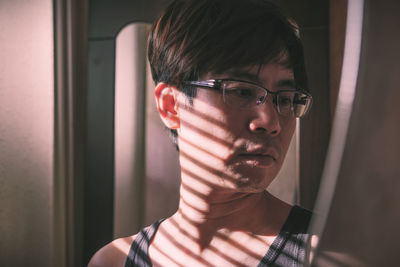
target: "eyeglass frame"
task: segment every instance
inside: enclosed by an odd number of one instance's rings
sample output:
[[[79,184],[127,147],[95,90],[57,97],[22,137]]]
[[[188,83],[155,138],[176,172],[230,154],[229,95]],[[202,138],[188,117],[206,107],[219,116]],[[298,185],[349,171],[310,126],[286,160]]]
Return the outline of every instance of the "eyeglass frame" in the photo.
[[[291,90],[282,90],[275,92],[271,91],[255,82],[248,81],[235,79],[231,79],[227,78],[228,79],[213,79],[201,81],[184,81],[183,84],[187,86],[194,86],[207,89],[212,89],[220,91],[225,89],[221,87],[221,83],[229,81],[234,82],[238,82],[245,83],[261,88],[267,92],[265,96],[265,101],[264,99],[265,102],[269,94],[276,97],[281,92],[297,92],[303,94],[308,98],[310,99],[310,102],[307,109],[305,113],[297,117],[299,118],[303,117],[307,114],[311,107],[313,99],[311,94],[310,93],[306,91],[301,89]],[[274,103],[275,108],[278,110],[277,104]]]

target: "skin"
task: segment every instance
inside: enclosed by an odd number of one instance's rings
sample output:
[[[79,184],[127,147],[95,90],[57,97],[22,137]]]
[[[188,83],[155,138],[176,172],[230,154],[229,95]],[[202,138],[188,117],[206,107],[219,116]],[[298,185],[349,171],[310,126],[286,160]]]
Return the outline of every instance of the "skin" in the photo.
[[[153,266],[256,266],[260,261],[279,232],[290,211],[291,206],[274,197],[264,190],[273,181],[280,169],[296,125],[295,117],[282,117],[276,110],[270,98],[263,104],[248,110],[235,109],[226,105],[219,92],[200,88],[191,105],[183,94],[176,88],[160,83],[155,90],[156,102],[162,121],[170,128],[177,129],[180,150],[181,180],[179,210],[161,224],[149,248],[149,255]],[[293,72],[278,63],[271,63],[258,68],[258,66],[240,70],[235,70],[235,74],[208,75],[205,79],[226,78],[243,79],[256,82],[272,91],[288,89],[287,81],[293,81]],[[123,266],[135,235],[115,240],[97,252],[88,266]]]

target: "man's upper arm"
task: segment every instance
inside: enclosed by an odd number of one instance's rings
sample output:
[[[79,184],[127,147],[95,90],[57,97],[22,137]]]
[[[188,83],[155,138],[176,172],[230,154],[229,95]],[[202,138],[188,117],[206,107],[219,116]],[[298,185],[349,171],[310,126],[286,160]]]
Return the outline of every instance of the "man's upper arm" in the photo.
[[[104,266],[111,267],[113,266],[118,267],[124,267],[126,259],[129,252],[130,247],[134,237],[128,237],[124,238],[121,238],[113,241],[102,248],[94,254],[87,267],[106,267]]]

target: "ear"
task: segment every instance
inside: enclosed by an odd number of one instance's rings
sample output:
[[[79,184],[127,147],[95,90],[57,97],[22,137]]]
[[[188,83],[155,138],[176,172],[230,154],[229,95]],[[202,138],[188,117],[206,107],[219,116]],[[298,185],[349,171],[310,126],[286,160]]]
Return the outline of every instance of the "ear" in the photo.
[[[159,83],[155,89],[155,93],[156,105],[160,115],[161,119],[168,128],[172,129],[176,129],[180,127],[180,123],[179,114],[177,110],[177,102],[176,89],[175,87],[171,87],[164,83]]]

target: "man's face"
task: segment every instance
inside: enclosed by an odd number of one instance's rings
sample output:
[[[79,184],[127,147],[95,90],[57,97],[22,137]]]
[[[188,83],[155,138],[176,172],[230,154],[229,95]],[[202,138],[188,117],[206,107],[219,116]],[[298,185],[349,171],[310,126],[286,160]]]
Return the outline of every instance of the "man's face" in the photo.
[[[295,128],[296,120],[294,116],[283,116],[278,113],[269,94],[266,102],[260,105],[254,104],[251,108],[241,109],[227,105],[223,100],[222,92],[208,89],[199,88],[193,101],[193,105],[189,104],[187,98],[180,92],[178,96],[178,107],[181,126],[178,130],[180,153],[180,160],[182,171],[186,176],[191,177],[192,181],[208,187],[218,187],[229,188],[244,192],[259,192],[265,189],[277,175],[283,162]],[[293,72],[278,63],[270,63],[259,68],[258,66],[239,70],[234,70],[221,75],[210,75],[203,80],[222,78],[239,79],[257,83],[271,91],[290,89],[290,84],[294,84]]]

